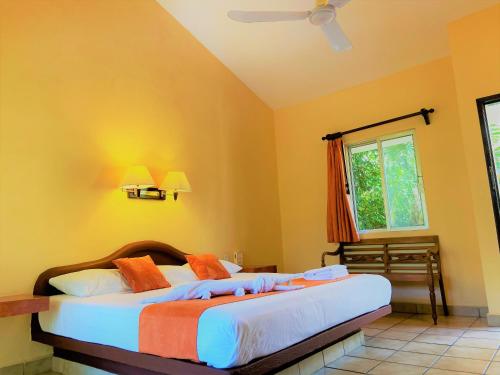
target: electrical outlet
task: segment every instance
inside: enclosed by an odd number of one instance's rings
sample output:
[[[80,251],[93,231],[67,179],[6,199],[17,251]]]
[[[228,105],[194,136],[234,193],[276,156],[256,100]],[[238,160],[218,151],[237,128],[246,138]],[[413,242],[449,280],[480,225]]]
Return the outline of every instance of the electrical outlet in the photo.
[[[243,252],[241,251],[236,250],[233,254],[233,263],[235,263],[241,266],[242,264],[243,266]]]

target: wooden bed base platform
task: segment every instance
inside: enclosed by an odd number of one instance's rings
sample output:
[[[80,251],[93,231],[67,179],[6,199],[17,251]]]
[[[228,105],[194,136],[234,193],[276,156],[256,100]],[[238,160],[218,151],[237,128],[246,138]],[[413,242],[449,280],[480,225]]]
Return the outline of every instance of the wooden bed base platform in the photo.
[[[129,351],[110,346],[86,342],[48,333],[42,331],[38,319],[38,314],[32,314],[32,340],[49,345],[54,346],[54,356],[122,375],[255,375],[274,374],[310,356],[359,331],[362,327],[379,318],[391,313],[391,306],[387,305],[326,330],[294,345],[272,354],[255,360],[243,366],[227,369],[218,369],[188,361],[165,358],[147,354]],[[100,260],[50,269],[40,275],[35,285],[34,294],[39,295],[52,295],[61,293],[47,283],[49,279],[59,275],[91,268],[114,268],[111,260],[123,257],[143,256],[149,254],[154,259],[156,264],[165,264],[180,265],[185,263],[185,254],[168,245],[153,241],[143,241],[127,245],[109,256]]]

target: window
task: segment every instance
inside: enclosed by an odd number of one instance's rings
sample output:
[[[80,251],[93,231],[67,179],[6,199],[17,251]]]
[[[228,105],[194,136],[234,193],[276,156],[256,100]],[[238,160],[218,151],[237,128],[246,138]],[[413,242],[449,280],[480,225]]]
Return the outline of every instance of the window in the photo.
[[[347,148],[348,162],[352,199],[358,231],[389,230],[402,230],[423,229],[427,228],[427,216],[421,175],[415,149],[414,133],[412,131],[404,133],[380,138],[360,144],[349,145]]]
[[[478,99],[477,102],[479,114],[485,154],[493,206],[496,223],[497,234],[500,244],[500,195],[499,191],[500,179],[500,93],[489,97]]]

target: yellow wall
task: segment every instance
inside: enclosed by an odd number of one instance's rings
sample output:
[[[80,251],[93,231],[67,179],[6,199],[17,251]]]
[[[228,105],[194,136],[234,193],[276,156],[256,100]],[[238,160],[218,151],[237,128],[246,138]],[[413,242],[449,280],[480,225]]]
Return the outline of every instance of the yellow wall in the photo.
[[[394,232],[390,236],[438,234],[441,239],[446,287],[451,305],[484,306],[488,297],[490,312],[500,314],[499,257],[474,99],[497,92],[500,85],[500,53],[498,44],[500,7],[493,8],[451,24],[449,31],[452,55],[387,77],[275,112],[273,129],[273,112],[248,89],[154,1],[90,0],[84,2],[25,0],[21,2],[0,0],[0,251],[0,295],[29,292],[38,274],[48,267],[98,258],[133,240],[157,239],[191,252],[210,251],[224,256],[237,249],[244,251],[246,263],[282,263],[282,231],[286,271],[298,271],[318,266],[321,251],[335,247],[325,241],[326,150],[320,136],[430,106],[437,108],[429,128],[416,118],[347,137],[347,143],[403,130],[415,129],[424,179],[430,230],[414,232]],[[184,170],[192,183],[193,193],[181,195],[179,202],[152,202],[128,200],[117,187],[126,165],[146,164],[159,182],[168,170]],[[28,316],[0,319],[0,367],[30,359],[48,352],[48,347],[29,343]],[[396,300],[427,301],[426,288],[397,289]]]
[[[163,241],[189,252],[213,252],[221,255],[242,249],[247,263],[282,263],[273,112],[263,103],[153,0],[128,1],[114,0],[58,1],[0,1],[1,48],[0,55],[1,110],[0,146],[0,295],[30,292],[38,274],[49,267],[99,258],[132,241],[150,239]],[[144,163],[159,181],[168,170],[185,170],[194,192],[181,195],[177,203],[128,200],[117,186],[126,165]],[[30,359],[47,352],[49,348],[29,343],[28,316],[0,319],[0,367]]]
[[[275,119],[285,270],[296,271],[319,265],[321,251],[337,247],[326,240],[326,145],[320,138],[327,133],[341,131],[415,111],[423,107],[434,107],[437,111],[432,116],[432,125],[426,127],[420,117],[353,134],[344,138],[347,143],[369,139],[378,135],[394,133],[415,128],[417,145],[422,168],[429,219],[430,230],[402,232],[380,233],[371,236],[395,236],[436,234],[440,236],[446,289],[450,304],[462,306],[486,306],[476,232],[472,223],[473,209],[468,177],[464,172],[465,160],[456,99],[453,72],[450,58],[444,58],[371,82],[316,99],[312,101],[276,111]],[[395,299],[401,301],[407,300],[428,302],[428,293],[426,287],[396,290]]]
[[[500,255],[485,164],[484,153],[476,104],[475,99],[500,93],[500,5],[493,7],[454,22],[449,27],[449,36],[457,93],[457,99],[460,111],[461,128],[466,158],[467,180],[472,192],[474,215],[475,220],[471,223],[477,232],[479,248],[482,264],[488,305],[490,314],[496,315],[496,324],[500,326]]]

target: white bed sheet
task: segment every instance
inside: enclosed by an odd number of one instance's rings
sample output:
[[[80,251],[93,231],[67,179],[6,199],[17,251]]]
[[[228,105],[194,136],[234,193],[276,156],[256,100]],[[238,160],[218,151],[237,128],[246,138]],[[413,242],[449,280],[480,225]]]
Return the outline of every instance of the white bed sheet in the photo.
[[[389,304],[391,295],[391,287],[388,280],[378,275],[360,275],[346,280],[291,292],[286,292],[264,297],[213,307],[205,311],[200,318],[198,329],[198,353],[200,360],[213,367],[225,368],[243,365],[256,358],[271,354],[294,344],[333,326]],[[166,289],[139,293],[124,293],[85,297],[76,297],[65,295],[58,295],[50,298],[50,310],[39,314],[40,325],[43,331],[84,341],[109,345],[132,351],[138,351],[138,327],[140,312],[146,306],[140,303],[145,298],[164,294]],[[253,278],[259,274],[234,274],[234,278]]]

